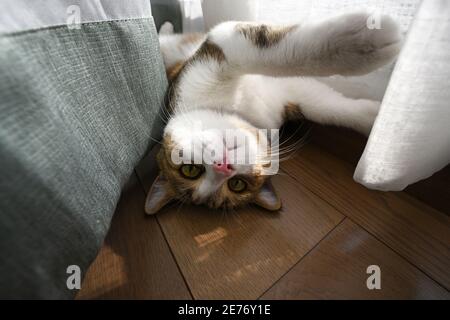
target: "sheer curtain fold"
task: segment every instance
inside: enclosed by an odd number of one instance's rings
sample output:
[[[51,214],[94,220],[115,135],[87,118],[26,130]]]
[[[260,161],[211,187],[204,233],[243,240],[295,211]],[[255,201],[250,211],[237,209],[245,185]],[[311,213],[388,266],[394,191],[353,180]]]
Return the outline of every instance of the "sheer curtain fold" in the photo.
[[[394,65],[387,66],[365,76],[359,77],[348,77],[334,76],[321,80],[347,95],[359,98],[384,99],[377,119],[364,152],[355,171],[354,180],[370,188],[385,190],[400,190],[417,181],[426,178],[449,163],[450,153],[450,1],[446,0],[243,0],[179,0],[186,6],[188,2],[190,7],[202,11],[199,18],[203,23],[201,28],[187,31],[204,31],[225,20],[253,20],[277,23],[288,23],[319,20],[336,14],[359,10],[387,14],[397,20],[407,37],[391,78]]]
[[[202,8],[202,0],[177,0],[179,1],[182,14],[182,28],[184,33],[199,32],[205,32],[204,19]]]
[[[450,162],[450,9],[450,2],[445,0],[424,0],[408,34],[390,81],[378,116],[363,154],[355,171],[354,179],[368,187],[381,190],[401,190],[410,184],[428,177],[445,166]]]

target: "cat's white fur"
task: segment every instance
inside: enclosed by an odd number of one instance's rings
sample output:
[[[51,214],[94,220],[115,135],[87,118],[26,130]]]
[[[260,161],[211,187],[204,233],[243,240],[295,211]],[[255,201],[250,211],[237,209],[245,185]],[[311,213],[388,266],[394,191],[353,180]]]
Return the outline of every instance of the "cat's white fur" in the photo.
[[[219,45],[226,57],[228,63],[226,67],[213,60],[200,64],[184,72],[180,79],[181,103],[183,110],[202,108],[234,112],[259,128],[279,128],[283,121],[284,106],[288,103],[299,104],[302,113],[306,118],[319,123],[337,125],[352,128],[367,135],[370,131],[380,105],[378,101],[349,98],[311,77],[337,74],[348,75],[360,75],[373,70],[393,60],[399,50],[401,37],[397,26],[389,16],[382,17],[380,30],[367,28],[366,24],[369,14],[358,13],[337,17],[319,24],[309,25],[301,25],[287,35],[275,46],[263,49],[258,48],[235,30],[237,22],[222,23],[208,33],[209,40]],[[198,48],[198,43],[174,50],[173,42],[177,36],[162,36],[161,47],[167,66],[191,56]],[[334,57],[321,53],[325,44],[339,52]],[[364,53],[365,47],[372,52]]]
[[[398,26],[389,16],[381,16],[381,29],[369,29],[366,24],[370,15],[366,13],[351,13],[313,24],[300,24],[290,29],[276,44],[260,48],[238,29],[258,24],[245,24],[238,22],[226,22],[215,27],[200,41],[180,46],[181,35],[160,35],[160,46],[167,69],[181,61],[185,61],[195,54],[204,39],[220,49],[226,59],[200,59],[192,61],[186,65],[177,80],[177,100],[171,101],[172,115],[165,129],[165,134],[171,136],[175,143],[187,149],[198,136],[190,135],[194,123],[200,123],[206,128],[230,129],[245,126],[268,129],[279,128],[285,120],[286,104],[297,105],[302,115],[308,119],[320,123],[348,127],[367,135],[370,131],[380,105],[379,101],[348,98],[325,84],[316,80],[314,76],[327,76],[337,74],[348,76],[365,74],[392,61],[400,50],[401,38]],[[206,164],[206,174],[193,196],[201,203],[224,183]],[[253,168],[244,166],[237,168],[236,174],[247,172]],[[205,145],[216,143],[211,137],[201,137]],[[234,146],[226,145],[227,149],[232,150]]]

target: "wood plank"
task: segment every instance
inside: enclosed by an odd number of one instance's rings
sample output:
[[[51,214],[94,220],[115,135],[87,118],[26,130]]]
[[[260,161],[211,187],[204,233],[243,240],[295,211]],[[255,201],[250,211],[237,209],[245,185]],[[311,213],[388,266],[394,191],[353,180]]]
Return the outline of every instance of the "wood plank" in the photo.
[[[98,256],[88,270],[77,299],[191,299],[190,294],[172,256],[155,217],[147,217],[144,212],[144,192],[135,174],[133,174],[130,183],[124,191],[118,204],[107,236]]]
[[[318,146],[339,158],[348,162],[355,166],[356,166],[364,150],[367,141],[367,137],[350,129],[332,126],[326,126],[317,124],[313,124],[310,134],[310,141],[314,144]]]
[[[450,221],[449,217],[402,192],[382,192],[370,190],[352,180],[354,167],[348,163],[333,156],[313,144],[309,144],[301,149],[295,157],[283,163],[282,168],[298,181],[316,194],[325,199],[342,213],[360,225],[423,271],[447,288],[450,288],[450,275],[448,271],[450,266]]]
[[[264,295],[262,299],[450,299],[450,295],[446,290],[361,228],[347,219],[335,229],[316,247]],[[381,277],[381,290],[368,290],[366,283],[369,276],[366,272],[369,265],[376,265],[380,267]]]
[[[450,216],[450,164],[445,167],[428,178],[415,183],[407,187],[404,191],[418,199],[424,202],[438,210]]]
[[[250,207],[230,212],[214,211],[201,206],[181,206],[177,204],[164,210],[157,215],[167,239],[194,297],[198,299],[255,299],[264,292],[344,218],[333,208],[288,176],[276,176],[272,182],[282,196],[284,209],[278,213],[268,212],[258,208]]]
[[[367,141],[367,137],[348,129],[329,126],[325,126],[314,124],[311,133],[310,138],[311,142],[317,145],[341,159],[343,159],[356,166],[364,150]],[[443,213],[450,215],[450,164],[428,178],[417,182],[407,187],[404,191],[412,196]]]

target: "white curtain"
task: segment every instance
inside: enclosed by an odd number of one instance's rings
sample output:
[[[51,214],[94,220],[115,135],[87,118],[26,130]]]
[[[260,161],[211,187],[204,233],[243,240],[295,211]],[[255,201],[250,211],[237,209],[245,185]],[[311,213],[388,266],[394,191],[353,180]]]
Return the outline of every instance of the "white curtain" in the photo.
[[[183,32],[187,33],[196,32],[205,32],[204,20],[203,13],[201,5],[202,0],[179,0],[183,20],[182,23]]]
[[[365,10],[373,12],[385,13],[395,17],[405,31],[407,30],[419,5],[421,0],[178,0],[183,3],[193,3],[197,6],[202,7],[205,23],[206,30],[223,21],[232,20],[251,20],[264,21],[276,23],[295,23],[307,20],[317,20],[341,13],[357,10]]]
[[[370,188],[385,190],[401,190],[410,184],[428,177],[445,166],[450,162],[450,0],[424,0],[409,32],[383,100],[382,106],[362,157],[359,162],[354,176],[355,180]]]
[[[389,14],[397,20],[407,38],[391,79],[394,64],[386,66],[370,74],[360,77],[348,77],[336,76],[320,79],[348,96],[359,98],[383,99],[382,106],[365,150],[355,172],[355,180],[370,188],[385,190],[401,190],[410,184],[429,176],[450,162],[450,1],[446,0],[245,0],[181,0],[185,7],[187,2],[193,7],[197,8],[194,15],[198,18],[199,10],[202,23],[186,31],[204,31],[223,21],[230,20],[242,20],[265,21],[275,23],[289,23],[318,20],[337,14],[360,9],[376,13]],[[185,14],[185,20],[190,21],[190,17]]]

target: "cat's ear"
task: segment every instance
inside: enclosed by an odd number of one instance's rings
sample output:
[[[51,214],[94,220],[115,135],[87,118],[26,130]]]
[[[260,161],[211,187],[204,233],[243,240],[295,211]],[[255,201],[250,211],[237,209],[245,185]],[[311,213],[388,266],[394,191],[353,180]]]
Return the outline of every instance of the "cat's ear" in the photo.
[[[281,200],[276,192],[273,187],[273,186],[269,180],[267,179],[264,183],[263,185],[258,192],[253,202],[259,206],[271,211],[276,211],[280,209],[281,207]]]
[[[175,193],[166,178],[161,174],[155,179],[155,180],[146,198],[145,205],[145,212],[150,215],[157,212],[174,198]]]

